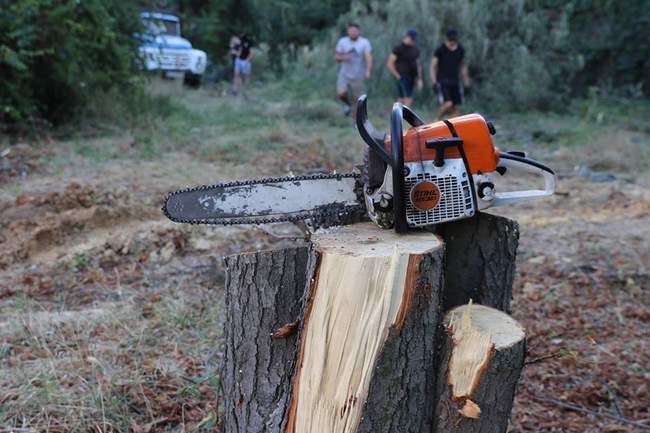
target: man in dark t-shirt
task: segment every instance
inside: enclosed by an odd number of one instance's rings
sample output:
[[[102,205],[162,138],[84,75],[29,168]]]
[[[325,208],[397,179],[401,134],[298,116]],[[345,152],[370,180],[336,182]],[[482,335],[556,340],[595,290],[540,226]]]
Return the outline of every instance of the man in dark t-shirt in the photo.
[[[398,101],[406,105],[412,105],[413,101],[413,91],[415,86],[422,87],[422,80],[421,65],[419,59],[419,50],[417,46],[417,38],[418,34],[416,30],[410,29],[406,34],[401,44],[397,45],[393,50],[388,59],[387,68],[396,80],[398,92]]]
[[[244,33],[239,38],[239,44],[235,47],[237,55],[235,59],[234,68],[234,80],[233,93],[237,94],[241,90],[245,97],[246,87],[250,84],[251,68],[251,63],[254,53],[253,47],[255,46],[255,42],[253,40],[248,34]]]
[[[430,76],[434,89],[438,89],[442,96],[443,101],[438,113],[438,118],[442,119],[446,114],[451,113],[451,117],[457,116],[459,112],[458,106],[462,103],[462,84],[466,87],[469,87],[469,78],[466,66],[463,61],[465,52],[463,46],[459,44],[457,30],[448,30],[445,41],[435,52],[430,65]],[[461,76],[463,83],[460,82]]]

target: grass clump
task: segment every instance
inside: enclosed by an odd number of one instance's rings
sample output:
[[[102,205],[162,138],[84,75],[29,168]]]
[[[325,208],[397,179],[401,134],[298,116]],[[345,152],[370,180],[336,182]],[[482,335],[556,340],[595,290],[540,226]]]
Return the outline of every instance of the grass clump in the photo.
[[[199,296],[178,298],[172,295],[151,298],[143,303],[126,304],[117,309],[90,314],[67,315],[64,320],[49,320],[47,315],[22,317],[25,325],[6,338],[10,343],[2,348],[4,353],[0,383],[3,389],[3,402],[0,406],[0,424],[4,426],[27,427],[49,432],[86,433],[92,431],[123,433],[139,431],[161,432],[180,427],[185,432],[207,432],[218,423],[220,383],[214,360],[208,357],[221,333],[221,303],[206,301],[207,292],[201,289]]]

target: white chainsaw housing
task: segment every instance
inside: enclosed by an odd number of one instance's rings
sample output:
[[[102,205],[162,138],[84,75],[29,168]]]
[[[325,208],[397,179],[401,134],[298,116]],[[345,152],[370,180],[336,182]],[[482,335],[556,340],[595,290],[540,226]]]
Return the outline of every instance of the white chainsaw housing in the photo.
[[[433,161],[426,161],[411,163],[405,163],[405,189],[406,217],[408,225],[412,227],[426,226],[465,218],[473,216],[476,211],[469,177],[462,158],[447,159],[442,167],[436,167]],[[439,201],[433,209],[424,211],[417,208],[411,199],[411,190],[421,181],[428,181],[433,183],[437,186],[440,193]]]
[[[556,185],[555,175],[550,171],[531,164],[509,159],[506,155],[499,160],[499,167],[520,170],[543,177],[545,189],[533,190],[499,192],[495,186],[501,174],[494,172],[473,175],[471,183],[463,158],[446,159],[442,167],[436,167],[433,160],[404,163],[405,171],[404,186],[405,190],[403,199],[406,204],[406,219],[409,227],[422,227],[471,217],[478,211],[491,207],[515,203],[550,196],[554,193]],[[392,203],[393,193],[392,168],[387,166],[382,186],[369,193],[367,189],[364,195],[369,218],[381,227],[389,228],[393,225]],[[412,189],[421,182],[430,182],[436,185],[440,196],[438,203],[431,210],[420,210],[413,202],[411,198]]]
[[[459,159],[447,159],[442,167],[435,167],[434,161],[428,161],[405,163],[405,185],[404,200],[406,204],[406,217],[409,227],[416,227],[427,226],[470,217],[476,213],[476,208],[469,176],[463,160]],[[366,205],[370,219],[382,227],[392,224],[392,208],[391,203],[393,195],[392,174],[392,169],[388,166],[381,187],[369,194],[365,193]],[[440,197],[436,206],[429,210],[418,209],[411,200],[411,191],[419,182],[427,181],[435,184],[439,191]],[[389,222],[387,216],[391,217]]]

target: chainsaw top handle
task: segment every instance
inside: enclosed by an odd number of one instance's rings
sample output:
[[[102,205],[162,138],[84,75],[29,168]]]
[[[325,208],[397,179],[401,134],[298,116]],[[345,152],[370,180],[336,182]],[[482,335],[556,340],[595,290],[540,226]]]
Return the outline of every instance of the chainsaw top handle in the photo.
[[[364,141],[368,144],[371,149],[375,151],[386,164],[393,166],[392,158],[385,149],[384,142],[387,134],[379,132],[368,119],[367,106],[367,95],[363,95],[358,98],[356,118],[356,124],[359,132]],[[402,105],[402,113],[399,118],[404,119],[412,126],[420,126],[425,123],[415,112],[408,107]]]

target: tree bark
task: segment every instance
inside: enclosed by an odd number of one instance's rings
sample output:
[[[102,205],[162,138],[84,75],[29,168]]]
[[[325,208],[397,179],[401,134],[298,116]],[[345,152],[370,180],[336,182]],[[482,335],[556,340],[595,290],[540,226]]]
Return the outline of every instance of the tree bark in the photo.
[[[445,317],[446,328],[437,383],[435,419],[436,420],[435,433],[506,433],[517,384],[523,366],[525,353],[525,334],[523,328],[513,319],[504,313],[488,307],[470,304],[452,309]]]
[[[490,306],[502,311],[511,312],[512,287],[516,270],[515,261],[519,236],[519,227],[517,223],[506,218],[480,212],[475,217],[440,225],[435,232],[445,241],[445,287],[443,297],[443,309],[446,311],[456,306],[467,304],[471,300],[475,303]]]
[[[298,327],[297,321],[302,310],[302,298],[307,279],[308,246],[236,255],[225,258],[227,275],[226,282],[225,354],[223,363],[222,378],[224,390],[224,424],[228,433],[269,432],[281,432],[285,424],[285,414],[289,403],[292,378],[294,374],[299,341],[296,331]]]

